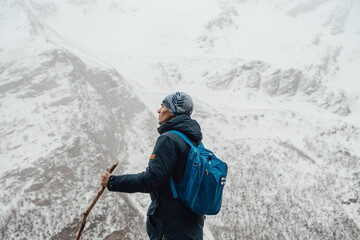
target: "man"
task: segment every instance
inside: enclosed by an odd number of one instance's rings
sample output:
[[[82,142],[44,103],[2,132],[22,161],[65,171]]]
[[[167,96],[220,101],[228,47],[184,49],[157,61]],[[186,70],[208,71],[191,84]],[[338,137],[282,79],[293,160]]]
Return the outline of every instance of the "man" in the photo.
[[[156,142],[154,149],[149,161],[148,166],[144,172],[137,174],[132,174],[116,176],[111,175],[107,172],[102,175],[101,181],[101,185],[108,188],[109,191],[115,191],[132,193],[137,192],[150,193],[151,199],[151,203],[148,209],[146,226],[147,232],[151,240],[168,239],[180,240],[191,239],[203,239],[203,234],[204,216],[197,215],[188,208],[178,199],[174,199],[172,193],[169,181],[170,177],[173,177],[175,183],[179,183],[185,170],[187,155],[190,149],[186,142],[176,134],[168,131],[173,130],[179,131],[186,135],[194,144],[198,145],[202,138],[201,128],[197,122],[190,117],[193,109],[193,102],[190,96],[182,92],[177,92],[167,96],[163,101],[159,110],[158,109],[160,127],[158,129],[160,135]]]

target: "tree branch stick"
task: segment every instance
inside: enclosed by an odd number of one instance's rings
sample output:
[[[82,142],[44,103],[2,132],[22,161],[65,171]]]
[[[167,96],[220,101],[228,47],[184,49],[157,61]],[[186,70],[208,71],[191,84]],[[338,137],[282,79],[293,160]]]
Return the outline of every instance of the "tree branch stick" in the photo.
[[[102,187],[98,192],[96,196],[93,200],[89,207],[87,209],[85,213],[83,213],[83,218],[79,229],[76,238],[76,240],[79,240],[84,229],[87,218],[87,217],[94,206],[104,191],[105,189],[105,187]],[[115,169],[119,162],[119,161],[113,165],[108,169],[107,168],[107,172],[112,173],[114,169]]]

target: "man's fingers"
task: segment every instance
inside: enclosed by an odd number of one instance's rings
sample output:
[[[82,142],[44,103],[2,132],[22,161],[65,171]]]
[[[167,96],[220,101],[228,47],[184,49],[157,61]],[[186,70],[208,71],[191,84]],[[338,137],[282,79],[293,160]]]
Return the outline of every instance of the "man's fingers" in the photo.
[[[107,183],[110,175],[110,173],[106,172],[102,174],[101,177],[101,186],[107,187]]]
[[[106,172],[102,174],[102,177],[106,177],[110,175],[110,173],[108,172]]]

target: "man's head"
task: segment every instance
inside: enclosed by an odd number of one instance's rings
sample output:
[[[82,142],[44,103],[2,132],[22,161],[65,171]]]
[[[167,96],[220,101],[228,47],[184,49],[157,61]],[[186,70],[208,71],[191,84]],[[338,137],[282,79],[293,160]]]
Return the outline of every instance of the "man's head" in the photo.
[[[191,98],[188,94],[181,92],[175,92],[177,93],[168,94],[170,95],[166,96],[161,105],[161,108],[157,111],[159,114],[159,123],[160,125],[164,122],[172,119],[179,115],[185,114],[190,116],[193,110],[193,102]]]

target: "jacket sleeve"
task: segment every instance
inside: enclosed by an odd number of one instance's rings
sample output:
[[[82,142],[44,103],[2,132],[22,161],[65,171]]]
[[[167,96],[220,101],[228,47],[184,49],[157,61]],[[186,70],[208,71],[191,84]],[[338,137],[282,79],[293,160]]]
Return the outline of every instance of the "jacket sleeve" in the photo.
[[[158,190],[162,187],[169,182],[170,177],[172,174],[176,165],[177,158],[175,142],[166,134],[159,137],[154,148],[152,158],[155,158],[150,160],[148,166],[144,172],[136,174],[132,174],[122,175],[117,176],[111,175],[108,182],[107,186],[108,190],[113,191],[125,192],[129,193],[138,192],[149,193]]]

